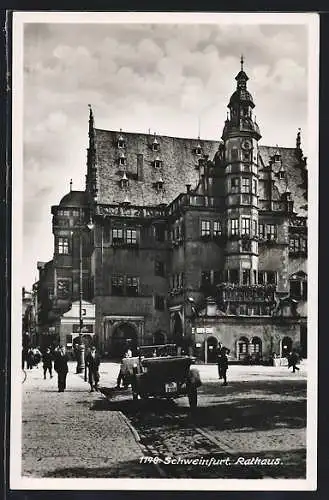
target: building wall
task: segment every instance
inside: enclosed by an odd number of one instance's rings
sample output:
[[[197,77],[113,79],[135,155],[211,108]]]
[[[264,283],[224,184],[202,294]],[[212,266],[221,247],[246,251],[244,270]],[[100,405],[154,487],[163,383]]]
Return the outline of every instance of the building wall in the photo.
[[[297,347],[300,342],[300,325],[298,321],[286,320],[288,321],[279,321],[272,318],[254,318],[250,317],[236,318],[206,318],[204,324],[201,319],[197,324],[201,327],[205,325],[207,328],[212,329],[212,333],[207,334],[208,339],[214,337],[225,346],[230,349],[230,359],[237,359],[237,342],[241,337],[245,337],[250,341],[255,337],[259,337],[262,342],[262,353],[264,357],[270,356],[272,352],[279,356],[281,352],[280,343],[284,337],[290,337],[293,342],[293,346]],[[204,335],[196,333],[195,338],[196,343],[204,344]]]

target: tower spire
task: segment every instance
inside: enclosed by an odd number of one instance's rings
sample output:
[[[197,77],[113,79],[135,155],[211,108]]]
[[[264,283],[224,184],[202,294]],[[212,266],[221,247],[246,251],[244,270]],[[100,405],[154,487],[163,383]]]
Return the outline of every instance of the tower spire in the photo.
[[[298,128],[296,140],[296,149],[300,149],[301,147],[301,128]]]
[[[72,179],[70,179],[70,193],[72,191],[73,183]]]
[[[243,54],[241,54],[240,63],[241,67],[241,71],[245,70],[243,68],[244,61],[244,57]]]
[[[91,104],[88,104],[89,112],[89,129],[94,128],[94,117],[92,108]]]

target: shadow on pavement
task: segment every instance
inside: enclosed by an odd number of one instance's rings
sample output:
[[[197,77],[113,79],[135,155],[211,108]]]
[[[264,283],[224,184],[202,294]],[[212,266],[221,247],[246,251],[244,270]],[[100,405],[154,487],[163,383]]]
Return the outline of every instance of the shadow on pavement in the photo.
[[[199,406],[192,414],[186,402],[182,403],[185,398],[175,401],[151,398],[147,400],[132,401],[130,391],[117,391],[113,389],[101,388],[102,392],[107,398],[108,404],[99,402],[93,409],[104,409],[122,411],[136,423],[142,418],[144,424],[166,426],[169,420],[173,423],[173,417],[176,422],[184,426],[192,424],[214,430],[235,430],[239,432],[249,432],[282,428],[298,429],[306,427],[306,384],[302,380],[293,384],[288,382],[277,383],[267,382],[234,382],[225,388],[219,387],[219,392],[214,393],[214,383],[204,384],[199,390]],[[206,400],[211,397],[210,402]]]
[[[153,465],[149,464],[143,464],[138,461],[129,461],[102,467],[80,467],[58,468],[44,475],[43,477],[54,478],[100,478],[104,479],[115,478],[121,478],[125,477],[130,478],[157,478],[159,475]]]

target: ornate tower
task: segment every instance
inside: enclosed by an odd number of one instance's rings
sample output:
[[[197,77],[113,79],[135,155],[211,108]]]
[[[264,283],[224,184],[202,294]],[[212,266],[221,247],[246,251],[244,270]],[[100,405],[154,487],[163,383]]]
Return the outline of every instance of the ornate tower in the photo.
[[[258,157],[258,142],[261,136],[258,126],[253,116],[254,101],[247,88],[248,77],[243,68],[243,57],[241,57],[241,71],[236,75],[237,87],[231,97],[228,105],[229,111],[224,127],[222,137],[225,149],[225,209],[227,229],[227,241],[226,245],[225,270],[226,280],[241,285],[252,285],[257,283],[258,263],[258,169],[257,161]]]

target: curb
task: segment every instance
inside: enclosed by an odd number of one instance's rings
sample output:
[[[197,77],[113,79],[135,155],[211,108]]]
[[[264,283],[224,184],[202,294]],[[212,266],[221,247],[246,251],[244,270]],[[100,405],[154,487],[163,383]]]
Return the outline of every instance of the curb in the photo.
[[[138,432],[133,426],[130,422],[128,418],[120,411],[118,412],[121,419],[122,420],[123,420],[128,427],[134,438],[136,442],[140,445],[141,445],[141,440],[140,436]],[[105,397],[104,394],[103,397]]]

